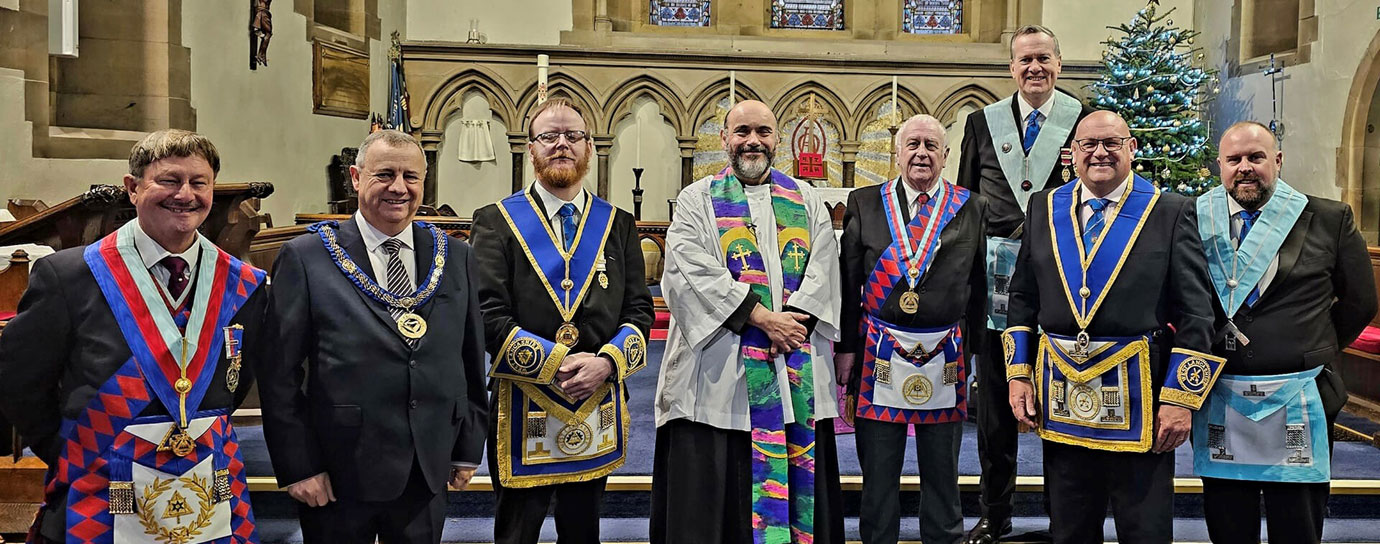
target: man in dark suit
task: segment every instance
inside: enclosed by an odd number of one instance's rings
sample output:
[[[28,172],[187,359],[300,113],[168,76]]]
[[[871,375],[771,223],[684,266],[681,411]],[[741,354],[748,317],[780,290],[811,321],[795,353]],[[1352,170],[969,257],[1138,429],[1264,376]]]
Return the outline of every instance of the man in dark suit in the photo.
[[[1268,128],[1256,122],[1240,122],[1222,134],[1218,158],[1223,184],[1197,199],[1199,226],[1216,295],[1213,299],[1220,332],[1213,351],[1227,358],[1222,376],[1194,423],[1195,472],[1203,478],[1205,518],[1213,542],[1259,542],[1262,495],[1270,541],[1321,542],[1330,477],[1330,427],[1348,396],[1341,376],[1330,366],[1340,349],[1352,343],[1376,312],[1377,304],[1368,252],[1347,204],[1302,194],[1278,177],[1284,156]],[[1269,393],[1285,400],[1271,405],[1282,413],[1242,413],[1258,407],[1257,400]]]
[[[985,328],[985,199],[939,177],[949,151],[942,125],[930,115],[916,115],[902,124],[895,141],[899,178],[881,185],[851,191],[841,241],[842,311],[841,341],[834,346],[837,378],[858,401],[854,418],[860,465],[864,479],[860,521],[864,543],[894,543],[898,540],[900,516],[900,479],[909,425],[914,425],[922,496],[920,527],[923,542],[953,544],[964,536],[958,484],[958,455],[966,409],[968,332]]]
[[[147,532],[191,533],[188,542],[237,541],[258,542],[230,414],[252,386],[253,348],[259,344],[267,288],[264,273],[225,253],[196,231],[209,214],[220,161],[214,145],[201,135],[176,129],[152,132],[133,147],[124,183],[138,216],[92,246],[63,250],[35,262],[17,313],[0,336],[0,408],[49,468],[44,503],[28,542],[146,542]],[[160,515],[144,517],[135,508],[136,498]]]
[[[1062,67],[1058,38],[1046,27],[1031,25],[1018,29],[1011,40],[1010,72],[1020,91],[967,117],[957,184],[987,197],[986,231],[995,252],[1021,238],[1020,230],[1031,194],[1066,183],[1072,176],[1070,144],[1076,123],[1093,110],[1055,88]],[[981,469],[981,500],[983,516],[968,535],[968,542],[975,544],[994,543],[1011,529],[1012,497],[1015,487],[1017,448],[1017,425],[1007,409],[1005,372],[1000,357],[999,333],[1004,326],[1005,310],[993,309],[992,331],[985,327],[974,329],[968,341],[981,346],[975,399],[978,424],[978,441]],[[987,273],[1009,279],[1010,270],[1001,269],[995,260]]]
[[[412,222],[420,201],[426,165],[420,145],[409,135],[387,129],[367,137],[350,172],[359,196],[359,213],[346,221],[313,224],[311,232],[284,244],[274,264],[275,295],[270,298],[260,376],[266,438],[278,481],[300,505],[303,534],[306,542],[388,542],[439,543],[446,510],[446,485],[463,490],[481,460],[489,416],[484,384],[484,341],[477,294],[470,284],[475,267],[471,247],[431,225]]]
[[[535,544],[554,495],[556,525],[560,543],[599,543],[599,509],[607,475],[624,463],[630,422],[623,380],[646,366],[646,336],[653,319],[652,298],[645,282],[644,264],[634,216],[583,190],[582,183],[594,148],[580,107],[559,97],[537,106],[530,118],[528,147],[537,180],[530,188],[474,212],[473,238],[480,268],[478,285],[492,361],[494,428],[487,454],[496,489],[495,542],[502,544]]]
[[[1112,504],[1119,541],[1168,543],[1172,540],[1174,451],[1188,437],[1192,409],[1197,410],[1220,370],[1222,360],[1207,353],[1213,333],[1209,282],[1192,199],[1161,191],[1130,171],[1136,143],[1124,121],[1113,112],[1098,111],[1083,119],[1075,134],[1075,155],[1080,177],[1074,182],[1033,195],[1011,286],[1009,326],[1003,335],[1011,406],[1015,419],[1037,429],[1044,442],[1044,474],[1051,512],[1050,527],[1055,543],[1101,541],[1108,502]]]

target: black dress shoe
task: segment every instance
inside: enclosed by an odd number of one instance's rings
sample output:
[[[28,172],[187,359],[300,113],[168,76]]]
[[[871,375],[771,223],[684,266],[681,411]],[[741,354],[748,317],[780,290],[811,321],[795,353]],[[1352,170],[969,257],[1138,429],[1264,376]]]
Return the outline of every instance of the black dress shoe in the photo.
[[[1000,537],[1010,532],[1012,528],[1009,518],[998,523],[986,517],[982,517],[967,535],[965,542],[968,544],[994,544],[1000,541]]]

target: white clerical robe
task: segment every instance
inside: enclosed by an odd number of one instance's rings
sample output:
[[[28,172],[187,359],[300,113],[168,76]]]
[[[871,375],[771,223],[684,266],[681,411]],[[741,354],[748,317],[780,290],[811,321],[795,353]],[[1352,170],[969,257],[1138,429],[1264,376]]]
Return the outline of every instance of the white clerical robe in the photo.
[[[732,280],[721,246],[710,194],[710,176],[685,187],[678,196],[675,216],[666,236],[666,265],[661,284],[671,315],[669,335],[659,377],[655,407],[657,426],[681,418],[723,429],[749,431],[751,427],[745,370],[740,355],[740,336],[722,326],[750,292],[749,285]],[[839,339],[838,322],[841,307],[838,246],[828,208],[810,185],[798,181],[809,218],[811,252],[802,283],[788,304],[818,318],[810,340],[813,359],[813,384],[816,419],[838,417],[832,343]],[[783,308],[781,263],[769,185],[744,186],[758,242],[771,283],[772,309],[779,311]],[[784,356],[778,356],[776,363],[786,422],[794,421]]]

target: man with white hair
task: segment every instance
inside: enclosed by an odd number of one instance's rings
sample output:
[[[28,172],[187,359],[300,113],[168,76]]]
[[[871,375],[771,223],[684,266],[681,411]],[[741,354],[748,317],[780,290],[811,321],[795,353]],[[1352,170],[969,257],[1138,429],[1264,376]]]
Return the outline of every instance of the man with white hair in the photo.
[[[987,204],[985,198],[940,178],[949,152],[943,126],[930,115],[916,115],[902,124],[895,141],[899,177],[881,185],[854,190],[849,196],[841,245],[842,280],[841,341],[835,345],[836,374],[856,401],[856,438],[863,479],[860,526],[863,543],[897,542],[900,522],[900,477],[905,457],[907,426],[914,425],[921,487],[920,529],[923,542],[945,544],[957,542],[963,537],[958,478],[958,454],[967,407],[968,358],[974,346],[965,340],[985,327],[984,296],[986,291],[984,218]]]

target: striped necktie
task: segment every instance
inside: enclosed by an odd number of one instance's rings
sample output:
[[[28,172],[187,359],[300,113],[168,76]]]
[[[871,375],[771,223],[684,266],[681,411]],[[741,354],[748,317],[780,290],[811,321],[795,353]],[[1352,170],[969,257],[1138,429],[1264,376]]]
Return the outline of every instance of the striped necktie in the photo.
[[[571,203],[566,203],[558,209],[558,215],[561,219],[564,249],[568,252],[573,244],[578,228],[576,218],[576,207]]]
[[[1039,110],[1033,110],[1027,119],[1027,124],[1023,138],[1023,151],[1028,154],[1033,146],[1040,131],[1042,114]]]
[[[1091,252],[1092,249],[1105,226],[1105,210],[1110,202],[1108,198],[1095,198],[1088,201],[1087,205],[1091,208],[1093,212],[1084,230],[1083,239],[1083,244],[1086,252]]]
[[[401,241],[395,238],[389,238],[382,243],[388,258],[386,275],[387,281],[387,289],[392,293],[401,297],[411,296],[415,289],[403,263],[399,252],[403,245]],[[403,309],[390,306],[389,312],[395,322],[404,314]],[[411,346],[416,347],[416,340],[408,339],[407,343]]]

